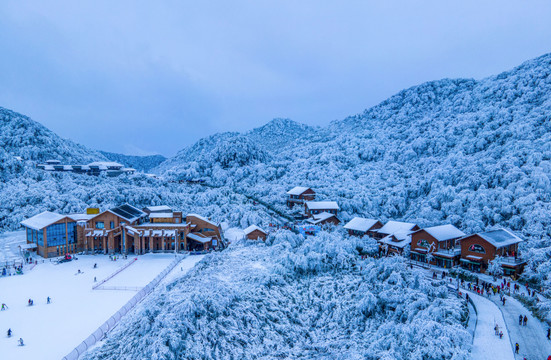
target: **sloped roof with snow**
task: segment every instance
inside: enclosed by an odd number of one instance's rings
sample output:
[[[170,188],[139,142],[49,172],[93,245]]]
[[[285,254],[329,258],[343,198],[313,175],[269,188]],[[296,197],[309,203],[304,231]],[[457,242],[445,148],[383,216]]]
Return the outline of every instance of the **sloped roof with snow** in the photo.
[[[388,235],[400,232],[411,231],[416,225],[417,224],[394,221],[388,221],[383,227],[377,230],[379,233]]]
[[[400,248],[404,248],[407,245],[411,243],[411,235],[410,237],[411,232],[398,232],[391,235],[387,235],[387,236],[380,240],[380,242],[388,245]]]
[[[465,236],[465,233],[460,230],[454,226],[450,224],[441,225],[432,227],[425,228],[418,231],[424,230],[432,236],[439,241],[444,241],[452,239],[456,239]]]
[[[356,217],[355,217],[345,225],[344,226],[345,229],[365,232],[372,228],[378,221],[379,220]]]
[[[121,164],[116,162],[99,161],[95,161],[97,162],[93,162],[86,165],[91,166],[99,166],[100,168],[105,167],[123,167],[125,166]]]
[[[206,243],[210,242],[213,239],[210,237],[202,237],[198,235],[193,233],[190,233],[186,236],[189,238],[196,241],[203,243],[203,244]]]
[[[311,188],[307,187],[303,187],[297,186],[287,192],[287,194],[292,195],[300,195],[302,194],[309,189]]]
[[[195,217],[212,225],[217,227],[219,226],[210,220],[200,215],[196,214],[187,214],[187,216]]]
[[[315,225],[327,220],[331,218],[331,217],[335,217],[336,219],[336,215],[330,213],[324,212],[321,213],[313,216],[313,218],[307,220],[307,222],[308,222]]]
[[[68,214],[70,215],[66,215],[73,220],[78,221],[87,221],[93,218],[94,217],[98,215],[96,214]]]
[[[148,216],[151,218],[173,218],[173,213],[171,212],[162,213],[160,212],[154,212],[156,213],[152,213]]]
[[[495,230],[477,234],[481,237],[497,248],[499,248],[511,245],[522,242],[523,240],[507,230],[503,229],[498,229],[500,230]]]
[[[41,230],[46,227],[62,219],[63,219],[67,216],[47,211],[45,211],[21,222],[21,225],[36,230]]]
[[[339,210],[339,207],[336,201],[311,201],[310,202],[306,202],[306,206],[311,210],[329,210],[327,209],[334,210]]]
[[[161,212],[165,213],[168,212],[172,212],[172,210],[169,206],[163,205],[159,205],[161,206],[149,206],[144,209],[151,212]]]
[[[246,236],[247,235],[251,233],[256,230],[257,230],[265,234],[267,234],[268,233],[261,228],[256,225],[252,225],[243,230]]]

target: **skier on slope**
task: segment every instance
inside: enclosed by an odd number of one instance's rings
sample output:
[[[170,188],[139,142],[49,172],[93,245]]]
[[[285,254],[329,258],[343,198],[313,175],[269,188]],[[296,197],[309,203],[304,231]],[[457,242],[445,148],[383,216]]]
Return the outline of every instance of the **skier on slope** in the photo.
[[[10,329],[8,329],[7,333],[7,337],[11,337],[12,333],[11,327]]]
[[[47,304],[50,304],[51,303],[51,299],[48,295],[47,300]]]
[[[4,303],[2,303],[1,308],[0,310],[3,311],[8,309],[7,305]]]
[[[24,343],[22,338],[20,338],[19,341],[19,346],[24,346]]]

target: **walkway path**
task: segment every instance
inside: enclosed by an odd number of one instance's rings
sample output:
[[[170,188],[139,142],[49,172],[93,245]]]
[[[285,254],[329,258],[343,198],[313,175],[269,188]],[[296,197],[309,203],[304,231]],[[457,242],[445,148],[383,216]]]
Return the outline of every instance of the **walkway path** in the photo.
[[[511,348],[508,332],[505,326],[505,321],[501,312],[497,306],[493,302],[471,292],[468,292],[477,310],[478,317],[472,351],[472,359],[477,360],[491,360],[495,359],[504,360],[511,360],[515,359],[512,347]],[[496,322],[504,334],[502,339],[495,335],[494,327]]]
[[[506,296],[506,303],[504,307],[500,301],[498,296],[490,296],[491,300],[501,309],[509,331],[509,335],[512,341],[512,344],[519,343],[520,350],[518,355],[516,355],[516,359],[547,359],[551,352],[551,342],[546,338],[547,332],[547,326],[541,323],[538,319],[533,317],[530,312],[518,301],[512,297]],[[528,319],[526,327],[518,324],[519,315],[526,315]]]

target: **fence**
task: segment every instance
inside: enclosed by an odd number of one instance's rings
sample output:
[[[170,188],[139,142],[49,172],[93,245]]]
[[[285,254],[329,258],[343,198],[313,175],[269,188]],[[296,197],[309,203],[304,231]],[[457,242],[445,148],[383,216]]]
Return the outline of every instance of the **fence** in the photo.
[[[111,330],[115,327],[121,318],[125,315],[138,303],[150,293],[169,272],[173,270],[176,266],[185,257],[179,256],[160,273],[160,274],[141,290],[110,318],[87,338],[62,359],[63,360],[76,360],[91,347],[99,341]]]
[[[106,278],[102,280],[91,289],[95,290],[106,282],[111,279],[118,274],[127,268],[135,262],[137,261],[137,258],[134,258],[128,263],[118,269],[113,273]]]

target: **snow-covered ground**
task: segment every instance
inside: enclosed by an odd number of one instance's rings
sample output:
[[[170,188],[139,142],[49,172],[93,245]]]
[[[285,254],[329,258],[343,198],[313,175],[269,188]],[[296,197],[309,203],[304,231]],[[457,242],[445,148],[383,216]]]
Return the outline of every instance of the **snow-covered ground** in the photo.
[[[501,312],[497,306],[492,301],[468,291],[469,296],[472,300],[477,310],[477,322],[472,351],[472,360],[489,360],[493,359],[508,360],[513,360],[515,359],[511,345],[508,332],[505,326],[505,321]],[[503,333],[503,338],[496,337],[494,327],[497,324]]]
[[[137,292],[133,291],[92,290],[95,276],[99,282],[132,260],[134,257],[112,261],[105,255],[79,256],[77,260],[57,265],[46,259],[23,275],[0,277],[0,303],[4,303],[10,308],[0,312],[0,356],[1,360],[50,359],[60,359],[88,336],[128,301]],[[150,254],[139,256],[137,261],[110,280],[104,285],[143,287],[151,281],[174,260],[174,254]],[[184,274],[203,257],[192,256],[183,260],[169,276],[178,276]],[[18,338],[23,338],[26,346],[22,347],[17,345]],[[12,338],[7,338],[6,333],[9,327],[13,332]],[[30,298],[34,301],[34,306],[30,307],[26,304]],[[52,304],[45,303],[48,296],[52,298]],[[93,269],[95,262],[99,267]]]
[[[23,259],[19,253],[20,251],[18,246],[26,243],[24,231],[16,231],[14,232],[8,232],[0,234],[0,265],[4,265],[7,263],[13,264],[14,261],[19,261]]]
[[[230,242],[234,242],[238,240],[243,239],[245,235],[243,230],[238,228],[230,228],[226,230],[225,229],[224,234],[226,239]]]

